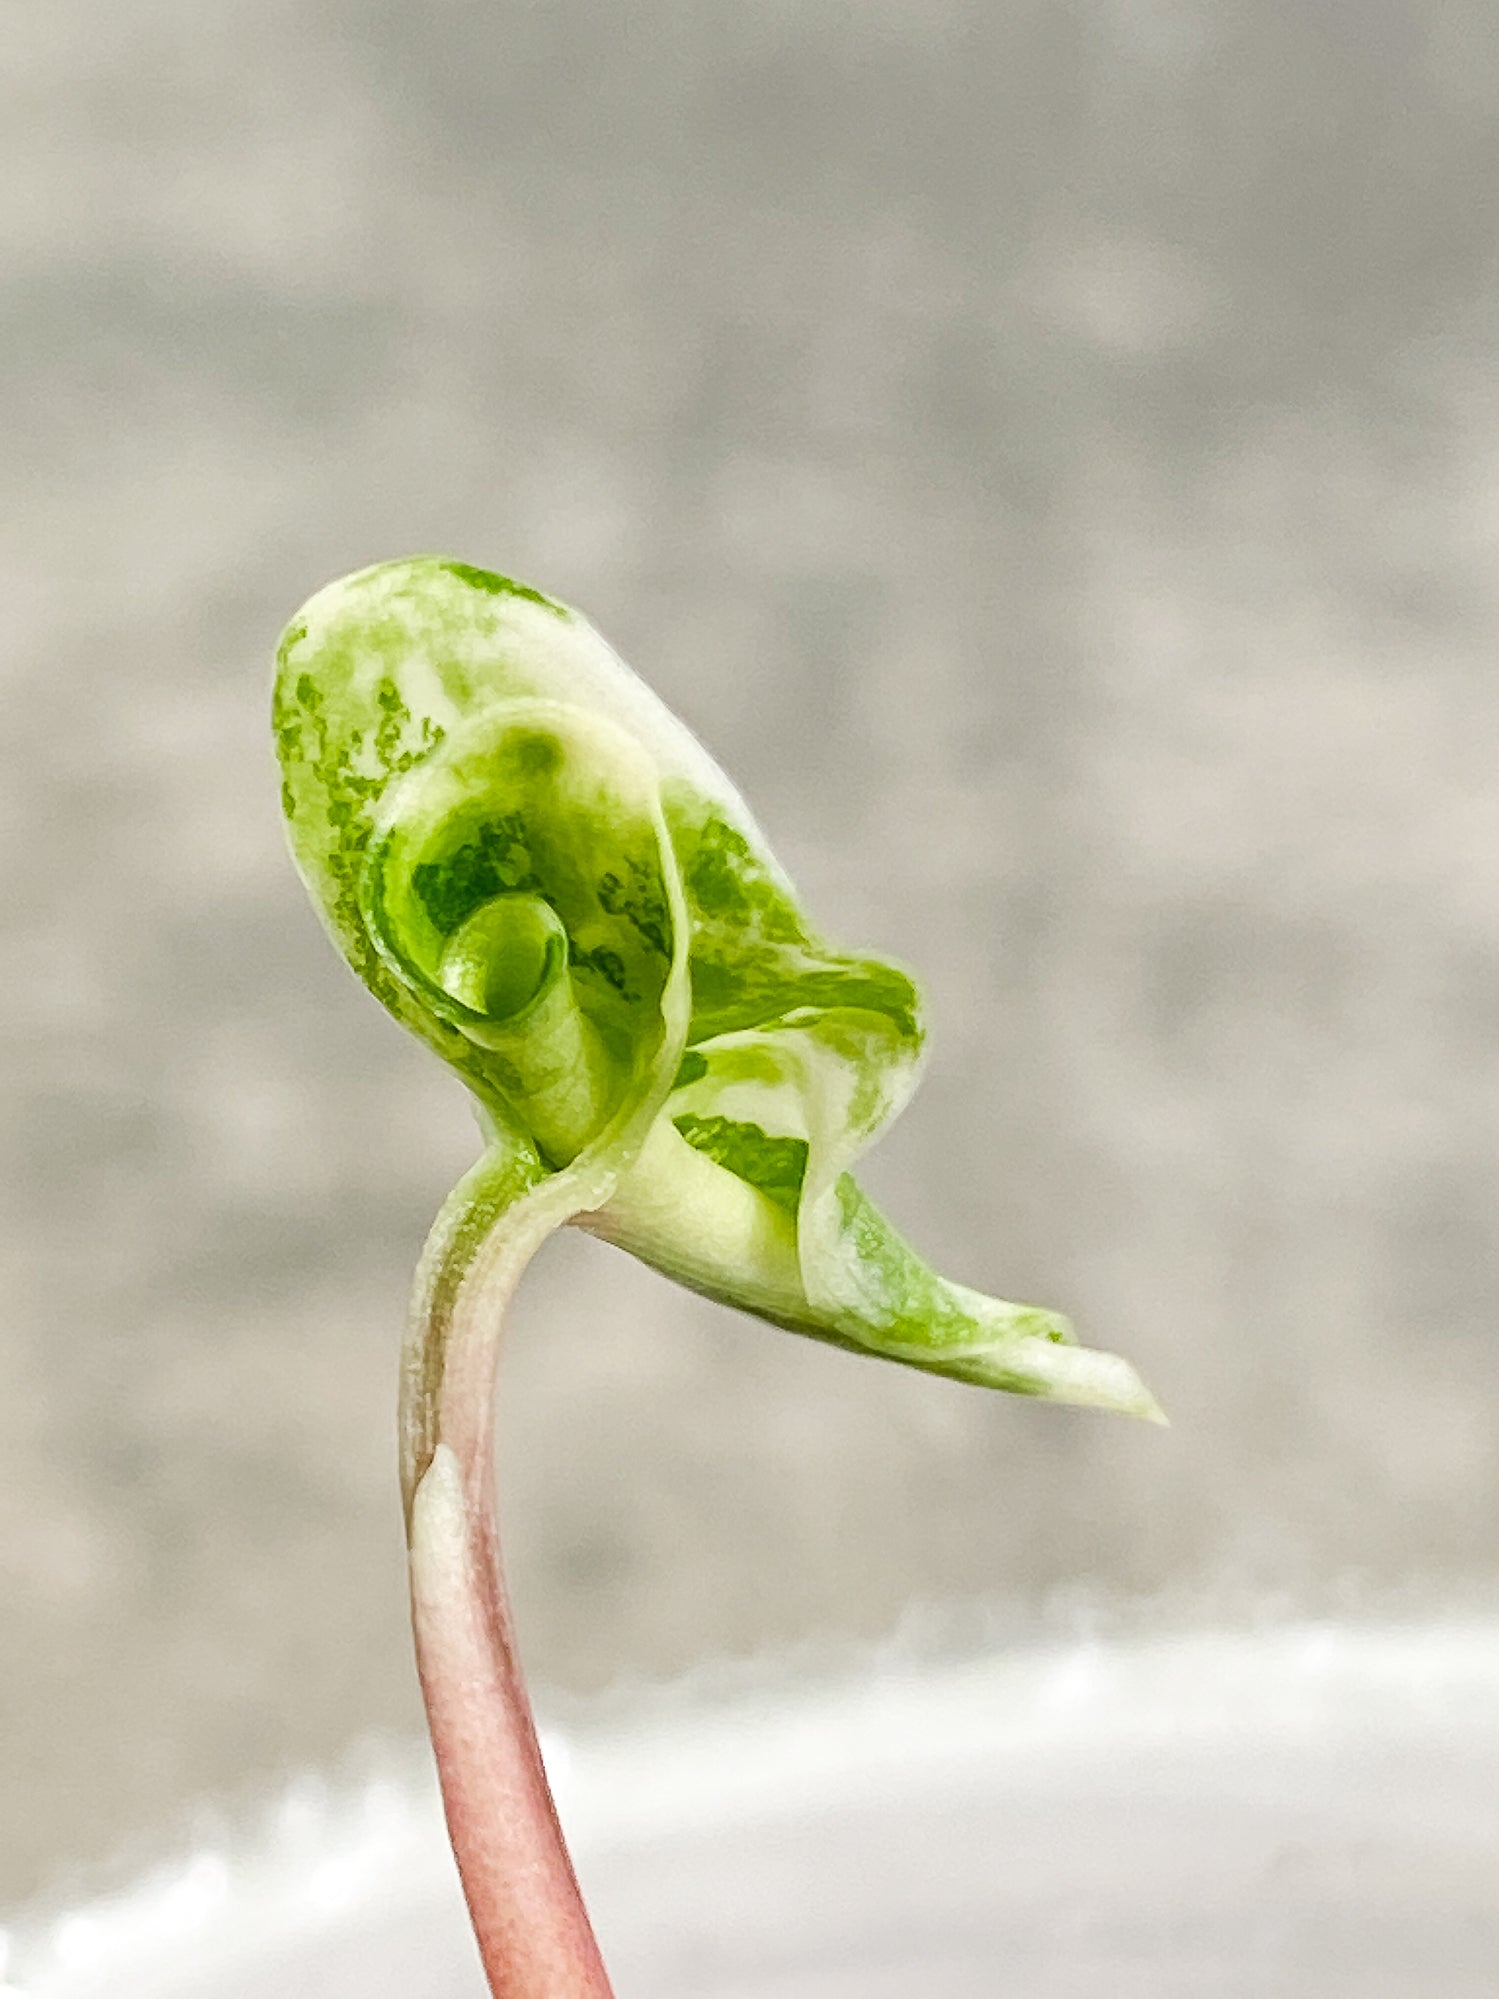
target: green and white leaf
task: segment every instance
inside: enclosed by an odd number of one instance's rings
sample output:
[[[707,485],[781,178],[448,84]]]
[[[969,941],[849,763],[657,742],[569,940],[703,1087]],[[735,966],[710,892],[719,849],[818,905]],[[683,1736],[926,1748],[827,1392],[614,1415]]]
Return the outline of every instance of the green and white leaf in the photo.
[[[505,1223],[527,1239],[571,1219],[699,1291],[805,1335],[984,1385],[1155,1417],[1157,1406],[1124,1360],[1078,1347],[1063,1318],[985,1297],[932,1272],[861,1191],[848,1170],[909,1097],[922,1053],[919,992],[898,966],[833,950],[814,930],[742,800],[698,742],[580,616],[538,592],[463,564],[427,557],[369,568],[321,590],[286,631],[279,650],[274,718],[291,847],[317,908],[354,970],[381,1002],[457,1071],[477,1101],[488,1150],[438,1225],[448,1249],[432,1268],[463,1268],[451,1245]]]

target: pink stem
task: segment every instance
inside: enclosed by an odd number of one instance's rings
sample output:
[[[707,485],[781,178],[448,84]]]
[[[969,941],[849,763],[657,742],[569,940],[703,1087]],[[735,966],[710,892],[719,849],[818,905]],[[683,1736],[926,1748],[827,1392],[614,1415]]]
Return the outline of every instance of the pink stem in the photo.
[[[489,1442],[499,1325],[505,1301],[544,1228],[508,1232],[460,1189],[439,1222],[427,1257],[403,1382],[403,1432],[409,1505],[410,1583],[418,1666],[453,1848],[483,1963],[494,1999],[612,1999],[612,1993],[570,1861],[544,1770],[515,1643],[501,1567]]]

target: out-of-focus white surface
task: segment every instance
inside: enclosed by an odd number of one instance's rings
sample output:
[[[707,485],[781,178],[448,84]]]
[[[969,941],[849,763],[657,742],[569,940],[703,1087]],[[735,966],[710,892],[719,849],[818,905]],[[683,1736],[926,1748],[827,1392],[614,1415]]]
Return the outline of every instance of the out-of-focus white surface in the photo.
[[[1009,1992],[1035,1999],[1268,1999],[1490,1999],[1499,1987],[1499,1620],[1458,1619],[1367,1628],[1322,1624],[1030,1650],[916,1671],[898,1660],[796,1692],[789,1681],[729,1701],[668,1698],[577,1727],[551,1749],[562,1809],[621,1999],[978,1999]],[[430,1788],[394,1768],[347,1796],[296,1792],[238,1852],[201,1852],[119,1896],[21,1928],[12,1978],[33,1999],[477,1999],[482,1990]]]

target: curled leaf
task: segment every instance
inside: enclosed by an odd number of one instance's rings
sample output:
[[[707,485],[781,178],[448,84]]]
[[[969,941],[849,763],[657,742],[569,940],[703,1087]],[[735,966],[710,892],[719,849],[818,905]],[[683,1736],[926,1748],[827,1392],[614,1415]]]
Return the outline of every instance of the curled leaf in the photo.
[[[571,1219],[701,1292],[805,1335],[983,1385],[1154,1417],[1156,1405],[1125,1361],[1079,1347],[1058,1315],[986,1297],[931,1271],[860,1189],[849,1169],[911,1094],[922,1049],[919,992],[897,965],[833,950],[811,924],[743,802],[704,750],[581,617],[540,593],[459,563],[423,558],[369,568],[318,593],[281,641],[275,712],[291,846],[316,904],[352,967],[389,1010],[444,1057],[477,1099],[489,1149],[478,1173],[487,1228],[512,1208],[533,1203],[547,1228]],[[432,1254],[429,1284],[457,1283],[465,1253]],[[431,1438],[413,1442],[409,1481],[430,1457]]]

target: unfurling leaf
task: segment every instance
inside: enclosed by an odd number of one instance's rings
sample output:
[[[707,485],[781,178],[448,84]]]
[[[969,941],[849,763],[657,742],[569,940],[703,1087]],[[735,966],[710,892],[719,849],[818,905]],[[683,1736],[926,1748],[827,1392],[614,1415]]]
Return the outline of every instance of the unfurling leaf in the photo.
[[[983,1385],[1154,1417],[1156,1406],[1125,1361],[1079,1347],[1060,1316],[986,1297],[933,1273],[862,1192],[848,1170],[911,1093],[922,1046],[919,993],[903,969],[831,948],[816,931],[739,796],[699,744],[579,615],[538,592],[456,562],[420,558],[362,570],[311,599],[281,641],[275,715],[290,839],[303,877],[338,945],[372,993],[459,1074],[479,1105],[487,1151],[451,1206],[431,1285],[456,1284],[471,1250],[504,1218],[529,1243],[571,1220],[707,1295],[805,1335]],[[431,1450],[418,1447],[410,1478],[420,1477]]]

